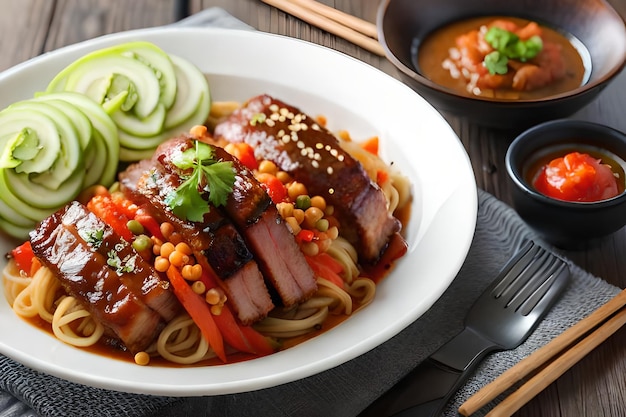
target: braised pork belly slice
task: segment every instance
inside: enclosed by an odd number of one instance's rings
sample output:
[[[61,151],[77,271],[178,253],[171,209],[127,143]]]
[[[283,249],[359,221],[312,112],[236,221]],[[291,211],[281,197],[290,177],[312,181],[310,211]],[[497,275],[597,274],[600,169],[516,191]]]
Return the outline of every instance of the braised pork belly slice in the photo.
[[[213,271],[240,321],[245,324],[251,324],[265,317],[274,306],[258,266],[244,240],[230,220],[214,207],[205,215],[202,222],[193,222],[181,219],[174,215],[165,202],[168,194],[176,189],[182,181],[179,175],[167,170],[158,159],[164,155],[188,146],[187,140],[173,140],[161,146],[157,151],[153,160],[141,162],[130,167],[120,175],[120,183],[124,192],[134,201],[138,203],[160,222],[166,221],[173,225],[175,230],[194,252],[201,253],[208,263],[204,267]]]
[[[257,260],[265,277],[280,296],[283,306],[290,307],[309,298],[317,289],[316,279],[293,235],[287,227],[267,193],[249,170],[222,148],[214,147],[215,154],[219,160],[231,161],[237,173],[233,191],[228,197],[225,210],[245,237]]]
[[[368,176],[361,164],[342,149],[336,137],[312,118],[294,107],[267,95],[262,95],[253,98],[216,127],[214,133],[216,141],[244,142],[254,147],[256,157],[273,161],[278,167],[306,186],[310,194],[323,196],[327,202],[335,207],[335,212],[341,225],[341,234],[355,246],[362,262],[374,263],[386,247],[391,236],[400,230],[400,222],[388,212],[386,199],[382,191]]]
[[[125,259],[122,264],[110,261],[118,257],[117,253],[103,254],[96,250],[102,232],[109,233],[109,226],[103,226],[94,215],[78,202],[74,202],[41,222],[39,226],[30,234],[31,242],[34,254],[43,264],[53,272],[67,292],[79,300],[98,322],[104,325],[109,335],[119,338],[126,347],[134,353],[144,350],[155,340],[164,324],[162,316],[151,308],[119,278],[125,275],[132,276],[137,264],[141,263],[141,257],[135,253],[133,257]],[[128,244],[119,240],[120,245]]]

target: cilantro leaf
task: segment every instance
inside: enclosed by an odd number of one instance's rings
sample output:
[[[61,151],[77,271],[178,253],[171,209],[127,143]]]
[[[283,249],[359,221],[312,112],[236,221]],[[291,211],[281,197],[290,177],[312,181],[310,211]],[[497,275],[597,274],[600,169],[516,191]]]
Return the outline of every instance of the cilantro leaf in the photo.
[[[235,180],[235,173],[232,162],[218,161],[213,160],[213,150],[209,145],[196,141],[194,146],[175,156],[171,161],[174,165],[184,171],[192,169],[192,172],[179,187],[168,195],[165,202],[172,210],[175,215],[181,218],[196,222],[202,221],[204,215],[210,211],[209,202],[215,206],[220,206],[225,204],[229,195],[232,191]],[[208,201],[202,196],[208,193]]]
[[[498,74],[502,75],[508,73],[508,58],[503,54],[497,51],[494,51],[485,56],[484,60],[484,64],[487,69],[491,75]]]
[[[484,38],[494,50],[485,56],[483,63],[491,74],[506,74],[508,71],[507,63],[509,59],[518,60],[524,62],[537,56],[543,48],[543,43],[542,38],[536,35],[526,40],[522,40],[514,33],[504,29],[493,26],[487,32]]]

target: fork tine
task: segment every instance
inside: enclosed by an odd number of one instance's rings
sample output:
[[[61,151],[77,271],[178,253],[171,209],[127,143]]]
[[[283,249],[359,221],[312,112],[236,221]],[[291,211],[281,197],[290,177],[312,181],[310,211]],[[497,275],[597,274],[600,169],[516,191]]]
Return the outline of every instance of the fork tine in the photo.
[[[502,271],[501,274],[504,273],[503,277],[496,282],[491,292],[494,297],[497,298],[501,297],[507,290],[523,272],[531,262],[537,252],[541,248],[537,245],[535,245],[533,241],[528,241],[525,245],[521,247],[515,257],[511,259],[507,265],[509,265],[507,271]]]
[[[527,298],[524,301],[519,308],[519,313],[526,316],[532,312],[535,308],[540,307],[539,305],[541,301],[546,299],[546,295],[551,289],[566,267],[565,262],[555,257],[556,261],[553,263],[549,273],[549,278],[544,280],[538,288]]]
[[[555,262],[557,258],[543,248],[537,254],[530,265],[522,272],[502,295],[505,299],[505,305],[516,310],[526,298],[532,294],[542,282],[546,278],[550,275],[549,271]]]

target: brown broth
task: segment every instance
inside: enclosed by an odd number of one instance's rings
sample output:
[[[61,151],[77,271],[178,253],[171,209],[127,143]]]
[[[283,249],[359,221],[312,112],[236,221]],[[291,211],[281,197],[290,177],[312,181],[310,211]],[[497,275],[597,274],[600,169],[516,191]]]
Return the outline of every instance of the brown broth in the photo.
[[[519,26],[525,26],[529,21],[520,18],[493,16],[468,19],[456,22],[436,30],[425,38],[423,42],[418,46],[416,63],[419,72],[433,82],[467,96],[473,96],[473,94],[467,91],[465,78],[455,79],[450,74],[442,65],[443,61],[448,58],[449,49],[455,46],[455,41],[457,37],[470,31],[475,30],[497,19],[511,20]],[[559,94],[577,88],[586,82],[591,70],[587,51],[581,43],[571,36],[563,34],[551,28],[541,25],[542,37],[545,41],[561,45],[564,58],[568,69],[566,77],[545,87],[531,91],[521,91],[510,89],[484,90],[480,96],[487,98],[532,100]]]

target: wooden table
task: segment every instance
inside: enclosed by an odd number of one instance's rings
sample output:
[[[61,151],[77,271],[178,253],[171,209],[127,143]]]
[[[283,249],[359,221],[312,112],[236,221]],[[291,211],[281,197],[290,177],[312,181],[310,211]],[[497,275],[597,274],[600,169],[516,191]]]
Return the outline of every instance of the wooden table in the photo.
[[[113,32],[168,24],[184,16],[212,6],[220,6],[239,19],[260,30],[300,38],[325,45],[357,58],[397,77],[395,70],[388,61],[274,9],[257,0],[22,0],[3,0],[0,16],[0,71],[43,53],[70,44]],[[626,329],[622,329],[523,408],[516,416],[626,416]],[[504,156],[512,135],[480,127],[458,117],[446,116],[461,139],[471,158],[478,186],[486,190],[506,202],[510,201],[509,187],[505,179]],[[564,254],[590,272],[621,288],[626,287],[626,228],[598,244]],[[573,117],[596,121],[626,131],[626,73],[625,70],[600,97]],[[374,22],[378,6],[378,0],[322,0],[338,9]],[[626,0],[610,0],[622,15],[626,17]]]

